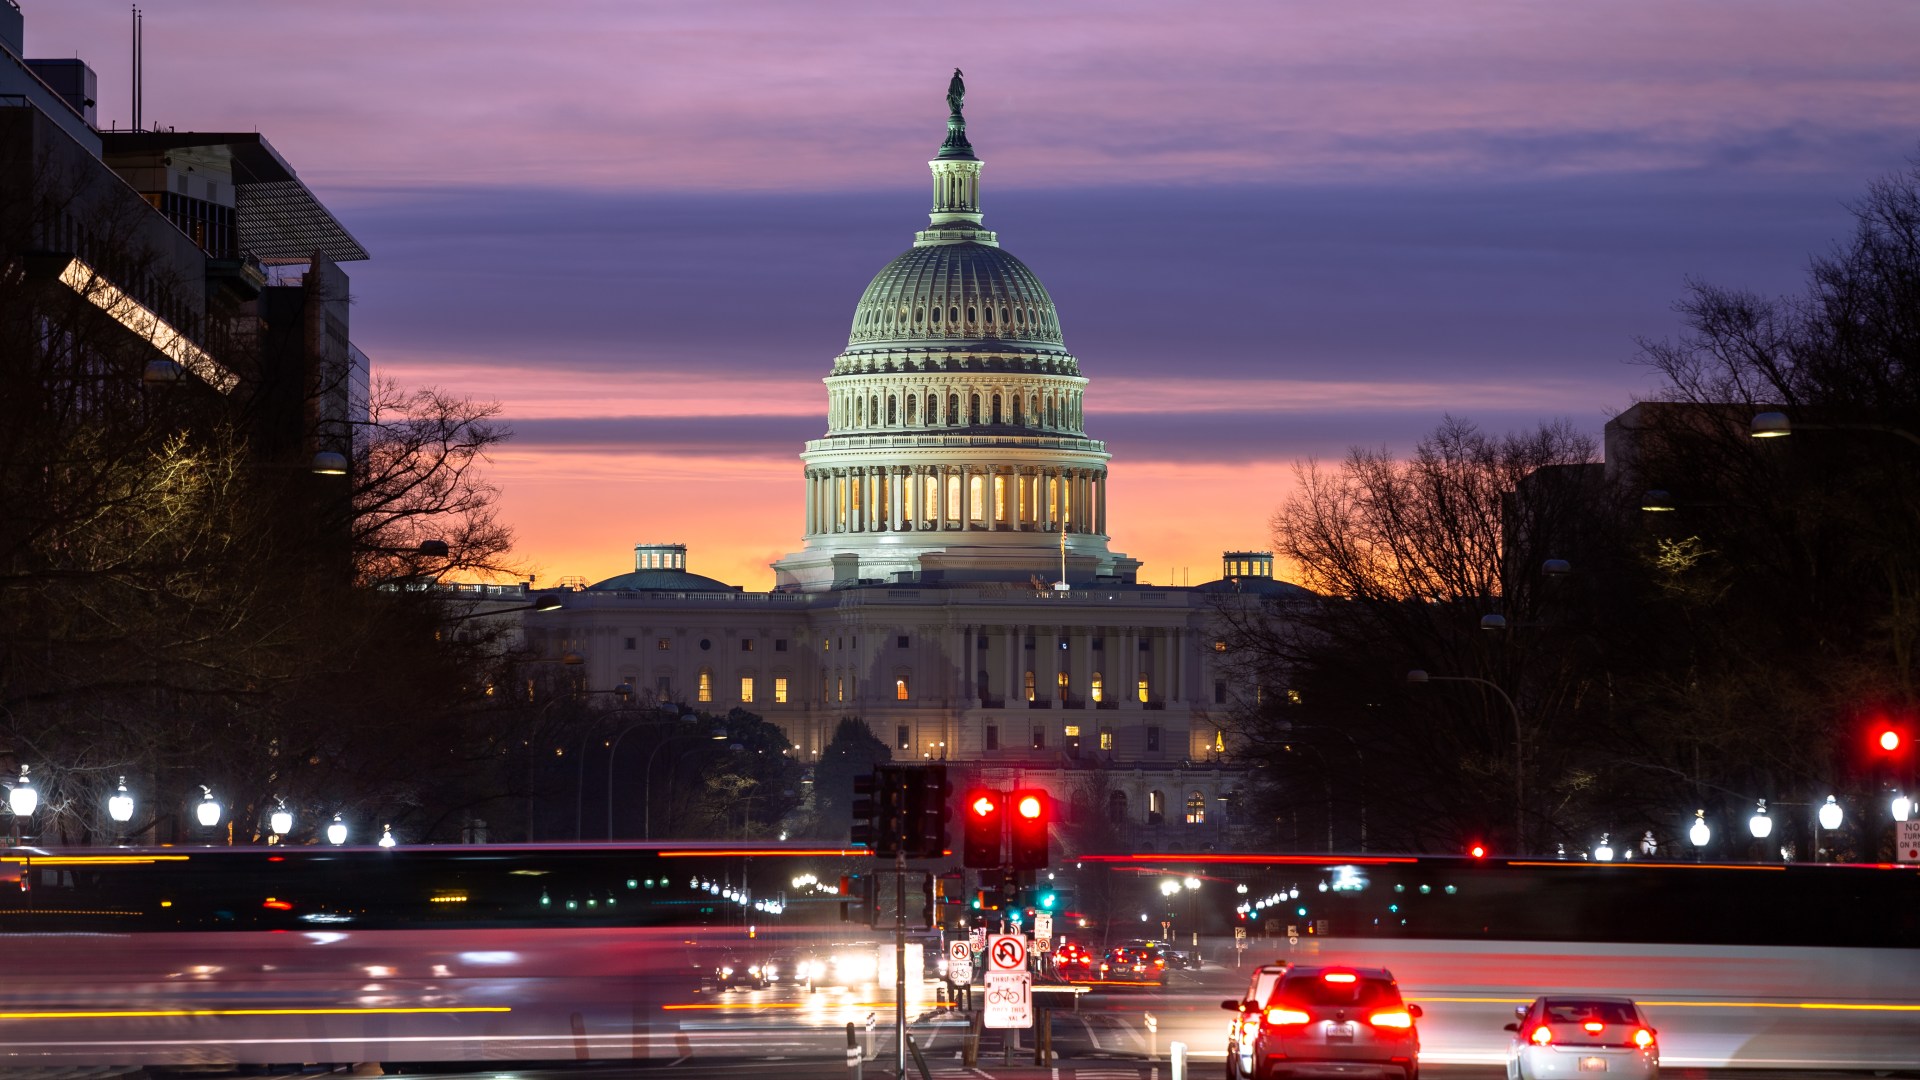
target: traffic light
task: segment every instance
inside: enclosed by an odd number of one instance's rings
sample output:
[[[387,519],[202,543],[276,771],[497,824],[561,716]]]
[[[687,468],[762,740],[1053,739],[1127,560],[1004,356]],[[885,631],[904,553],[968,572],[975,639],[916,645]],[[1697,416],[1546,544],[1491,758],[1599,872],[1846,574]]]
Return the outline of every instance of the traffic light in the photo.
[[[974,869],[998,869],[1004,862],[1004,810],[1007,801],[1003,792],[977,788],[967,793],[962,806],[963,828],[963,866]]]
[[[1010,800],[1013,812],[1011,822],[1011,866],[1017,870],[1035,870],[1045,868],[1050,859],[1048,834],[1051,816],[1051,798],[1044,789],[1024,789],[1012,792]]]
[[[902,767],[904,784],[903,842],[902,849],[907,858],[940,858],[947,852],[950,815],[949,801],[952,791],[945,764]]]
[[[877,906],[877,879],[869,875],[842,876],[839,887],[839,909],[841,921],[845,922],[872,925],[876,922]]]
[[[1901,734],[1897,729],[1890,726],[1882,726],[1878,729],[1875,741],[1877,746],[1881,752],[1891,755],[1899,751],[1904,741]]]
[[[1482,844],[1477,842],[1470,845],[1468,849],[1468,853],[1470,857],[1476,860],[1480,860],[1485,858],[1487,854],[1487,848]]]
[[[876,857],[893,857],[901,853],[905,823],[906,777],[901,766],[879,765],[873,774],[854,777],[853,784],[854,800],[852,807],[854,821],[850,836],[852,844],[867,846]]]

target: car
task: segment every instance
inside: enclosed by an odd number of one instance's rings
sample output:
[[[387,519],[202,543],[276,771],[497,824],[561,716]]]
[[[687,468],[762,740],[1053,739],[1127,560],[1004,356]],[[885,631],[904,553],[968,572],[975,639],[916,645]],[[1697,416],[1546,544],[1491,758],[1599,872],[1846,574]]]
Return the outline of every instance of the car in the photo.
[[[1626,997],[1555,995],[1539,997],[1528,1006],[1516,1007],[1517,1021],[1504,1026],[1512,1035],[1507,1057],[1508,1080],[1582,1080],[1603,1074],[1610,1080],[1655,1080],[1659,1069],[1658,1034],[1634,1001]]]
[[[1109,950],[1097,966],[1094,973],[1100,981],[1160,985],[1165,963],[1148,950],[1140,948],[1119,947]]]
[[[1417,1080],[1419,1073],[1419,1042],[1416,1022],[1422,1014],[1420,1007],[1405,1002],[1391,973],[1387,969],[1321,965],[1273,965],[1281,968],[1264,1001],[1252,995],[1259,1007],[1243,1009],[1243,1002],[1223,1001],[1223,1007],[1236,1010],[1235,1036],[1230,1043],[1229,1075],[1247,1080],[1271,1080],[1286,1076],[1370,1077],[1385,1080]],[[1258,972],[1249,994],[1259,992]]]
[[[1052,954],[1052,961],[1057,975],[1068,978],[1088,975],[1094,964],[1094,956],[1085,946],[1074,942],[1063,942]]]
[[[1227,1055],[1225,1068],[1227,1080],[1245,1080],[1247,1074],[1241,1071],[1242,1042],[1249,1044],[1257,1033],[1259,1024],[1259,1012],[1290,965],[1286,960],[1280,960],[1257,967],[1250,977],[1248,987],[1241,998],[1223,1001],[1220,1006],[1235,1013],[1228,1030]]]
[[[736,956],[727,956],[714,970],[714,985],[722,992],[736,989],[755,990],[763,989],[768,985],[759,963]]]

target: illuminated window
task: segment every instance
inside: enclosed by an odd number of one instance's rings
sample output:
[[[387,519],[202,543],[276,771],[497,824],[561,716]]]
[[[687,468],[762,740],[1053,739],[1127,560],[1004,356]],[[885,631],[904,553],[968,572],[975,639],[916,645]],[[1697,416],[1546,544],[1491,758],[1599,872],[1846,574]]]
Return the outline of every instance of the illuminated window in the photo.
[[[1224,640],[1218,640],[1218,639],[1213,642],[1213,650],[1216,652],[1222,652],[1226,651],[1226,644]]]
[[[841,702],[845,702],[845,681],[844,677],[835,677],[835,700]]]
[[[1289,704],[1297,705],[1301,703],[1301,694],[1296,690],[1290,689],[1286,691],[1286,696]]]
[[[1035,673],[1031,670],[1024,672],[1024,678],[1023,682],[1025,699],[1030,702],[1036,700],[1036,696]]]
[[[1113,729],[1109,726],[1101,726],[1099,733],[1099,748],[1104,751],[1110,751],[1114,749],[1115,737]]]
[[[1057,678],[1057,691],[1059,699],[1064,701],[1069,698],[1070,684],[1070,677],[1068,673],[1063,671],[1058,673]]]
[[[697,700],[702,703],[710,703],[713,699],[713,693],[712,674],[710,669],[701,668],[698,675],[697,692]]]
[[[657,651],[671,651],[671,639],[667,637],[661,637],[656,639],[656,647]]]
[[[908,683],[907,678],[903,677],[896,678],[896,687],[895,692],[896,700],[906,701],[910,698]]]
[[[1005,522],[1008,518],[1008,496],[1007,477],[996,475],[992,477],[993,490],[994,516],[996,521]]]
[[[1077,725],[1066,725],[1064,729],[1064,734],[1070,738],[1077,738],[1080,734],[1080,727]]]
[[[1148,800],[1147,811],[1151,818],[1156,815],[1163,815],[1165,811],[1164,807],[1165,799],[1163,792],[1156,790],[1148,792]]]
[[[896,731],[897,736],[896,743],[896,749],[906,751],[911,749],[911,736],[910,727],[906,725],[898,725]]]
[[[978,475],[974,475],[969,478],[970,519],[975,522],[980,522],[984,520],[986,511],[987,483],[986,478]]]
[[[788,691],[788,680],[784,677],[775,677],[774,682],[774,702],[783,704],[789,702]]]
[[[1149,702],[1150,698],[1150,684],[1149,679],[1143,677],[1137,681],[1137,695],[1138,701],[1144,703]]]
[[[754,677],[747,676],[740,679],[740,696],[739,700],[743,703],[754,703]]]
[[[1104,687],[1103,678],[1100,672],[1096,671],[1091,674],[1090,695],[1093,701],[1097,703],[1103,700]]]
[[[1185,820],[1187,824],[1204,824],[1206,815],[1206,799],[1203,793],[1198,791],[1193,791],[1187,796],[1186,805]]]

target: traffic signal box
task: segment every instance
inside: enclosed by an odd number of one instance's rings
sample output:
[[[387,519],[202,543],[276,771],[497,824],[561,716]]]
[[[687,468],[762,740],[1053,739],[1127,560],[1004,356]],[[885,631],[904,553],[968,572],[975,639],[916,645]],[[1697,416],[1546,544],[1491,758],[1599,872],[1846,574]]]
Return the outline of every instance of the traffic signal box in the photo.
[[[961,808],[963,823],[963,866],[972,869],[995,869],[1003,866],[1005,846],[1005,809],[1007,801],[1005,793],[987,789],[974,789],[965,795]]]
[[[1045,868],[1050,861],[1049,834],[1052,812],[1051,798],[1044,789],[1021,789],[1011,793],[1011,822],[1010,865],[1016,870],[1036,870]]]
[[[876,857],[939,858],[947,852],[951,789],[945,765],[879,765],[873,774],[854,777],[851,842],[869,848]]]

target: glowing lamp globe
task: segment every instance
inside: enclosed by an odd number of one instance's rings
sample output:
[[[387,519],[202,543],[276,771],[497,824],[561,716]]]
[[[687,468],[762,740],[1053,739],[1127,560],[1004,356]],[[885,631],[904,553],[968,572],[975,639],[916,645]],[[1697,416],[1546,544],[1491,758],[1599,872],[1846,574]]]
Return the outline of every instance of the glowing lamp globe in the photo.
[[[1909,820],[1913,807],[1913,800],[1901,793],[1896,793],[1891,802],[1891,812],[1894,820],[1902,822]]]
[[[120,777],[115,792],[108,800],[108,812],[113,821],[124,824],[132,819],[134,808],[134,801],[125,784],[124,777]]]
[[[396,846],[397,842],[391,832],[390,825],[383,825],[382,834],[377,843],[379,847],[391,849]]]
[[[1604,862],[1613,861],[1615,852],[1610,843],[1608,834],[1603,834],[1601,842],[1594,852],[1595,861]]]
[[[276,836],[285,836],[290,832],[293,826],[293,815],[284,806],[280,806],[270,815],[269,822],[271,830]]]
[[[1829,795],[1824,804],[1819,807],[1817,817],[1821,827],[1829,831],[1836,830],[1841,826],[1843,819],[1843,809],[1837,802],[1835,796]]]
[[[1771,818],[1767,815],[1765,800],[1761,798],[1758,802],[1758,808],[1749,821],[1751,835],[1757,839],[1765,839],[1771,835],[1773,824]]]
[[[1710,841],[1711,829],[1704,820],[1704,809],[1696,810],[1696,817],[1688,831],[1689,840],[1697,848],[1703,848]]]
[[[331,845],[340,846],[346,842],[348,835],[348,828],[342,819],[341,815],[336,814],[325,830],[327,840]]]
[[[8,807],[17,818],[31,816],[37,808],[39,795],[29,779],[27,766],[22,766],[21,776],[9,793],[8,798]]]
[[[196,808],[196,817],[199,824],[206,828],[212,828],[218,825],[222,814],[222,806],[211,794],[210,789],[203,787],[203,798]]]

